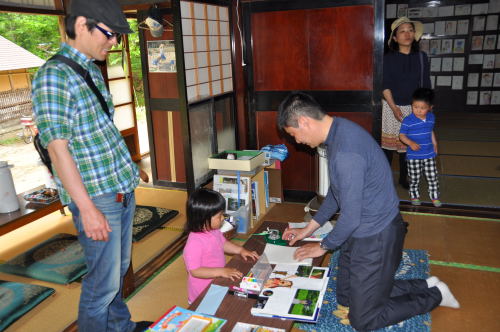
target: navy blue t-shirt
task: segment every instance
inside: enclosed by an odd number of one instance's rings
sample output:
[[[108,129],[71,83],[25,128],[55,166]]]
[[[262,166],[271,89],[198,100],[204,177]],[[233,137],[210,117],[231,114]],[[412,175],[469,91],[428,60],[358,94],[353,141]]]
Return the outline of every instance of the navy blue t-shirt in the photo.
[[[414,151],[410,148],[407,149],[407,159],[428,159],[436,156],[432,139],[432,134],[435,123],[435,117],[432,112],[428,112],[425,121],[416,117],[413,113],[404,118],[401,126],[400,133],[406,135],[411,140],[420,145],[420,150]]]

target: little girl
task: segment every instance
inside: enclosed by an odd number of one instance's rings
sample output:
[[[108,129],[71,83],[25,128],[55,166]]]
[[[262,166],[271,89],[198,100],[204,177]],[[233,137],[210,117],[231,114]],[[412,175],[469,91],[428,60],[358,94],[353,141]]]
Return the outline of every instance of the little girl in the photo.
[[[250,259],[255,260],[259,258],[258,254],[254,251],[249,251],[231,242],[226,240],[220,230],[224,220],[225,200],[220,193],[206,188],[200,188],[191,194],[187,203],[187,217],[186,230],[189,234],[187,242],[184,249],[183,256],[188,274],[188,300],[189,304],[193,303],[197,298],[211,282],[214,278],[219,277],[228,278],[232,280],[236,280],[242,278],[242,273],[234,268],[229,268],[225,267],[225,258],[224,254],[239,254],[245,260]]]

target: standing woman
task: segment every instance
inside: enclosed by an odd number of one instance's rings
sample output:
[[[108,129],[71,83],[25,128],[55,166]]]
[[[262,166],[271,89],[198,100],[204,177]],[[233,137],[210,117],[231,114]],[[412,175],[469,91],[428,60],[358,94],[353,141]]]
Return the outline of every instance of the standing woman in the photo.
[[[423,24],[418,21],[412,21],[406,17],[401,17],[393,22],[391,26],[391,32],[388,42],[390,51],[384,56],[383,85],[382,135],[381,144],[389,162],[392,163],[393,151],[397,151],[399,155],[399,161],[400,173],[399,182],[404,188],[408,189],[406,158],[406,146],[399,139],[399,133],[402,119],[411,113],[411,100],[413,92],[418,88],[431,88],[428,56],[419,50],[418,42],[423,33]]]

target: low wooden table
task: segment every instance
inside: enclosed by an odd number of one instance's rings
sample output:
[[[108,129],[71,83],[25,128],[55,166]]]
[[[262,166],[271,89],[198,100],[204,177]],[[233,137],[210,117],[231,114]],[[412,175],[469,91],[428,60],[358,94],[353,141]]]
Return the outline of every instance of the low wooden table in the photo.
[[[25,201],[23,197],[26,193],[30,193],[43,188],[42,186],[30,190],[17,195],[20,207],[18,210],[8,213],[0,213],[0,236],[10,232],[16,229],[32,222],[55,211],[60,210],[64,216],[64,209],[59,199],[49,204],[43,204]]]
[[[242,322],[284,329],[288,331],[292,328],[293,320],[285,320],[274,318],[259,317],[251,315],[251,309],[257,301],[256,299],[244,298],[237,296],[227,293],[214,316],[226,319],[227,323],[222,327],[221,331],[226,332],[230,332],[237,322]],[[249,250],[254,250],[261,254],[263,253],[266,244],[264,236],[257,236],[253,235],[245,244],[244,247]],[[253,266],[255,262],[245,262],[239,255],[233,257],[226,266],[236,268],[244,274],[248,273]],[[284,231],[288,223],[264,221],[255,233],[259,233],[269,228]],[[215,278],[212,284],[229,287],[232,286],[239,286],[239,281],[233,281],[223,278]],[[194,311],[202,300],[208,289],[200,295],[194,303],[189,306],[189,309]],[[322,261],[322,257],[318,257],[313,260],[313,265],[320,265]],[[303,242],[298,242],[297,247],[305,243]]]

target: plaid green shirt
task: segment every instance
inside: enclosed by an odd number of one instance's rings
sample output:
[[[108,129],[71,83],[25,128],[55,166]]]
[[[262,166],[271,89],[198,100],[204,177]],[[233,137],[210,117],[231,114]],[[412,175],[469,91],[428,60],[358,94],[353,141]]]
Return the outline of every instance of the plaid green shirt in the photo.
[[[44,64],[37,72],[32,83],[32,97],[33,107],[42,145],[46,147],[54,139],[68,140],[68,147],[79,171],[86,189],[90,197],[94,197],[107,193],[125,193],[132,192],[138,184],[139,180],[138,168],[132,160],[126,145],[119,131],[102,108],[96,96],[82,77],[67,65],[55,59]],[[101,72],[95,64],[83,54],[67,44],[63,43],[58,53],[75,61],[88,71],[107,103],[112,117],[114,110],[111,96],[106,87]],[[56,173],[56,183],[58,187],[62,203],[67,204],[72,201]]]

